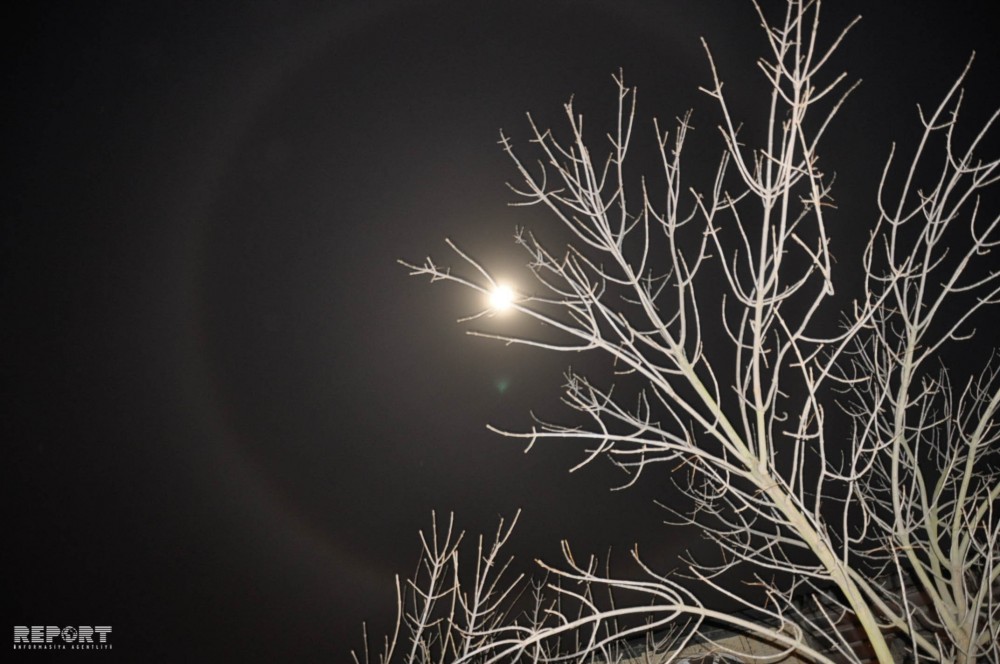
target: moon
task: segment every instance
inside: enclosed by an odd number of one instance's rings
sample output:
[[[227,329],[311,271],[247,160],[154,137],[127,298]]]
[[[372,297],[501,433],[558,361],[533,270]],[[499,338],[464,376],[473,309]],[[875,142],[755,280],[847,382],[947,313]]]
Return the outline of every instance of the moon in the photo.
[[[504,284],[498,284],[494,290],[490,293],[489,298],[490,307],[495,311],[500,312],[509,310],[513,304],[516,296],[515,291],[510,287]]]

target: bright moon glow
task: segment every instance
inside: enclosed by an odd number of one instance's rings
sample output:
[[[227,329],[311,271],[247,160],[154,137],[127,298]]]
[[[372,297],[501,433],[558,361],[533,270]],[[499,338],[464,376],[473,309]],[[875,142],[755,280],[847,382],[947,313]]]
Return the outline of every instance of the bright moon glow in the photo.
[[[503,311],[509,309],[513,304],[515,297],[514,291],[509,287],[505,285],[498,285],[490,295],[490,306],[497,311]]]

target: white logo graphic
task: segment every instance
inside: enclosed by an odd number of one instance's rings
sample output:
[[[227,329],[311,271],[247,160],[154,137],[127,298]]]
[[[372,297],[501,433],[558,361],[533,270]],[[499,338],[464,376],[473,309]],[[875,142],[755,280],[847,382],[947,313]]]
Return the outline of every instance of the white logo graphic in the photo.
[[[16,625],[13,631],[13,649],[18,650],[109,650],[113,648],[110,639],[112,626],[92,626],[86,625],[61,627],[36,625],[28,626]]]

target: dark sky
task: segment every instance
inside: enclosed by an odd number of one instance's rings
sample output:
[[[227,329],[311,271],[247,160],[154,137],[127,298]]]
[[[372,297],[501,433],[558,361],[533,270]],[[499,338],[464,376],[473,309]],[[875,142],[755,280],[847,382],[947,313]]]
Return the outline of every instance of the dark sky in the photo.
[[[3,440],[8,451],[5,590],[8,624],[113,625],[114,659],[124,661],[342,661],[359,645],[363,619],[378,633],[389,627],[395,573],[409,573],[433,508],[474,532],[493,530],[497,517],[525,509],[511,552],[556,562],[559,539],[568,538],[582,551],[625,550],[634,540],[666,569],[694,534],[658,527],[662,481],[645,481],[629,493],[607,491],[621,477],[599,465],[568,475],[580,454],[566,445],[531,452],[485,431],[486,422],[524,428],[530,408],[555,420],[568,417],[557,400],[564,369],[595,361],[501,347],[466,335],[454,321],[478,304],[456,289],[410,280],[395,259],[445,258],[445,236],[502,271],[518,265],[513,228],[549,223],[538,211],[507,207],[513,169],[495,143],[501,126],[526,147],[525,110],[555,124],[570,94],[598,128],[615,103],[610,75],[620,67],[640,91],[639,142],[652,142],[651,116],[670,119],[695,106],[697,132],[688,148],[694,164],[717,157],[716,111],[696,87],[710,82],[698,38],[705,35],[745,116],[760,108],[748,94],[760,82],[751,65],[764,45],[749,1],[521,2],[34,3],[5,22],[6,174],[2,238]],[[916,125],[915,103],[937,100],[974,48],[980,53],[969,87],[971,103],[995,104],[999,59],[985,2],[924,3],[842,1],[829,8],[828,32],[858,12],[865,15],[836,62],[865,83],[845,108],[824,154],[838,174],[838,220],[854,238],[868,234],[876,179],[892,140],[908,141]],[[45,653],[16,653],[18,660],[43,661]]]

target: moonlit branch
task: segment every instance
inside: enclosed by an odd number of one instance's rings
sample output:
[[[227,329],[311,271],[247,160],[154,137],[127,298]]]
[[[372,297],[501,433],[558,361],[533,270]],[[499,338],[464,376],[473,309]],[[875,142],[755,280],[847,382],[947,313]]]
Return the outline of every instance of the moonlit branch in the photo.
[[[690,562],[687,577],[734,600],[757,617],[709,611],[694,592],[636,558],[640,579],[611,578],[592,559],[580,566],[566,545],[564,566],[542,565],[550,581],[534,586],[534,610],[514,618],[507,602],[521,581],[505,586],[495,560],[510,531],[501,527],[492,549],[481,545],[471,591],[457,575],[458,542],[449,525],[441,539],[424,540],[425,563],[399,621],[409,630],[407,661],[624,661],[629,637],[647,635],[647,652],[668,656],[692,645],[709,619],[770,645],[769,657],[790,653],[815,662],[863,661],[838,628],[857,626],[878,662],[892,663],[901,652],[915,662],[1000,661],[1000,361],[985,362],[971,377],[954,377],[945,369],[1000,298],[1000,272],[988,256],[1000,243],[1000,217],[985,212],[1000,178],[1000,160],[983,155],[1000,114],[993,113],[963,148],[956,134],[965,71],[935,108],[920,113],[924,134],[898,177],[901,149],[893,147],[880,184],[874,231],[857,258],[865,285],[837,330],[828,329],[837,278],[830,236],[855,232],[833,208],[833,178],[817,169],[820,139],[852,90],[843,73],[825,74],[851,24],[820,49],[818,35],[821,2],[788,1],[783,21],[773,21],[757,6],[770,54],[758,63],[766,81],[760,143],[749,141],[725,91],[718,64],[704,42],[712,79],[702,90],[718,106],[723,154],[713,180],[704,188],[688,183],[681,162],[692,126],[688,112],[670,133],[653,124],[662,189],[625,168],[638,125],[636,92],[615,75],[618,119],[603,143],[587,143],[582,115],[567,103],[568,142],[528,117],[535,160],[522,159],[506,134],[499,140],[523,183],[510,186],[522,205],[543,205],[571,239],[556,251],[525,230],[516,234],[536,283],[515,289],[448,240],[460,263],[453,271],[434,262],[404,263],[413,274],[462,286],[483,296],[484,308],[463,319],[487,325],[471,334],[548,351],[602,353],[615,367],[618,383],[605,385],[572,371],[567,374],[564,403],[581,417],[573,425],[536,420],[528,431],[492,430],[534,446],[555,438],[581,444],[581,466],[606,457],[628,473],[623,489],[655,469],[665,469],[691,502],[670,508],[677,522],[698,524],[718,546],[722,562]],[[748,569],[768,601],[721,583],[721,573]],[[393,660],[398,637],[387,640],[384,662]],[[851,422],[846,436],[835,412]]]

